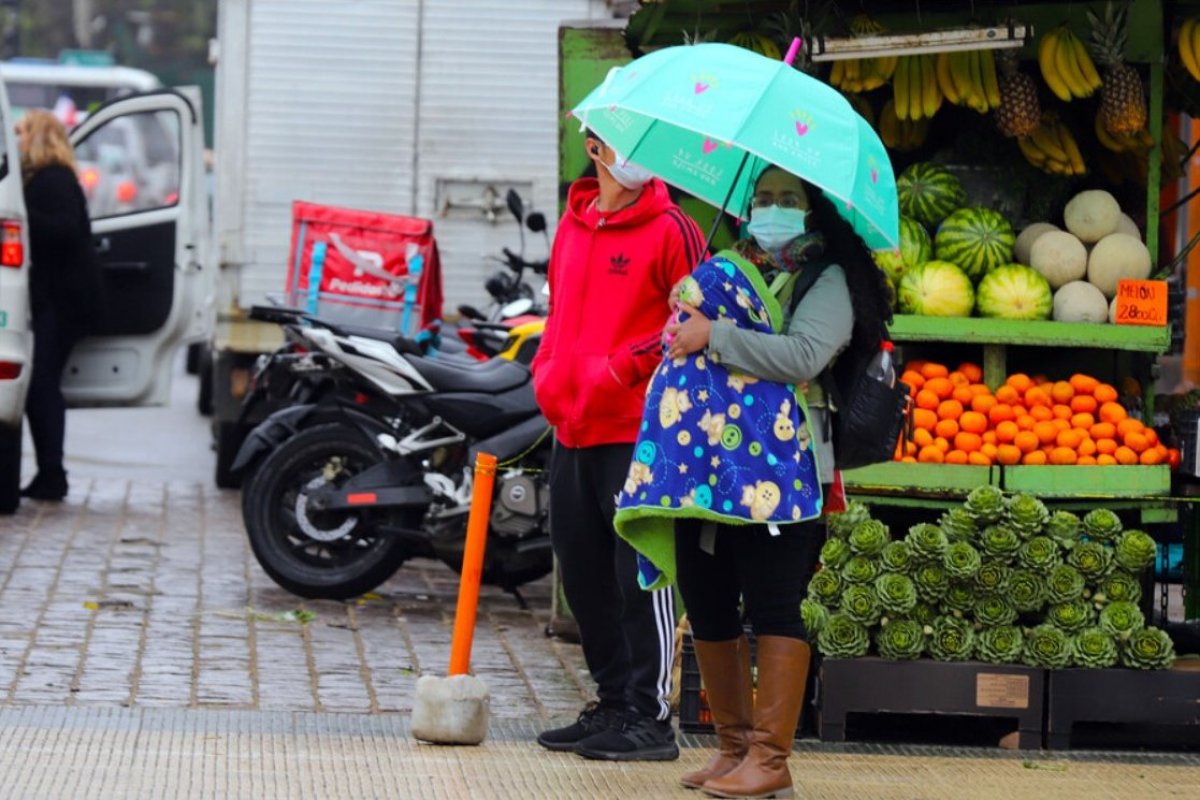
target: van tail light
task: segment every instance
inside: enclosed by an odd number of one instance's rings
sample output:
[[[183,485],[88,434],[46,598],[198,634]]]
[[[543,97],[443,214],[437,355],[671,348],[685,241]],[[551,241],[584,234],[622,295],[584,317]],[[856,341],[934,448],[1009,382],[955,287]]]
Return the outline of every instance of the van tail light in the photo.
[[[22,239],[22,228],[19,222],[6,220],[0,223],[0,266],[14,268],[20,268],[24,262],[24,251]]]
[[[5,361],[0,361],[0,380],[15,380],[20,376],[23,366],[21,363]]]
[[[117,184],[115,191],[117,201],[122,204],[132,204],[136,199],[138,193],[136,183],[126,180]]]

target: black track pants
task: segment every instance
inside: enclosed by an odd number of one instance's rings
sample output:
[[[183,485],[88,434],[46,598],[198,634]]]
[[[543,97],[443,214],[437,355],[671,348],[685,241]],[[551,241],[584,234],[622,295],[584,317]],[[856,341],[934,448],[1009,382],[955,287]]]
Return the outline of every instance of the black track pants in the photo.
[[[669,702],[675,621],[672,590],[644,591],[638,584],[635,551],[614,531],[615,498],[627,476],[633,445],[608,445],[585,448],[568,448],[557,443],[552,463],[550,517],[552,545],[561,569],[564,594],[577,621],[587,666],[598,687],[598,697],[607,704],[629,704],[641,713],[663,721],[670,718]]]

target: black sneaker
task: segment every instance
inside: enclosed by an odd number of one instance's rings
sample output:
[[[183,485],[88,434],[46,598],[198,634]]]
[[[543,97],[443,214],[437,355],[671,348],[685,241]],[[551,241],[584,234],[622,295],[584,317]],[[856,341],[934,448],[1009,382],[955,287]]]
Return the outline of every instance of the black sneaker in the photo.
[[[620,728],[624,721],[625,716],[623,710],[609,706],[603,706],[594,702],[588,704],[571,725],[542,732],[536,739],[541,746],[553,751],[573,751],[582,740],[613,728]]]
[[[588,759],[623,761],[672,761],[680,757],[674,730],[669,721],[661,721],[629,711],[625,717],[624,724],[620,727],[599,732],[581,741],[575,748],[576,753]]]

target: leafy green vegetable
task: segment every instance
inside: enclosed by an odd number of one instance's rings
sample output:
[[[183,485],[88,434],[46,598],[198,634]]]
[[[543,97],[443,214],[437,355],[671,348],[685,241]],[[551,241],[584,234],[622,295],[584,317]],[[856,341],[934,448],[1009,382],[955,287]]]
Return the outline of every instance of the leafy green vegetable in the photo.
[[[1079,538],[1081,527],[1081,522],[1078,516],[1068,511],[1059,511],[1053,512],[1044,529],[1044,533],[1057,543],[1061,547],[1068,550],[1074,547]]]
[[[818,634],[830,615],[829,609],[824,605],[810,598],[805,598],[801,603],[800,607],[804,626],[809,640]]]
[[[1016,494],[1008,499],[1007,508],[1007,519],[1014,532],[1026,539],[1039,534],[1050,519],[1050,515],[1044,503],[1035,497],[1027,494]]]
[[[1175,659],[1174,645],[1169,635],[1159,628],[1145,627],[1132,633],[1121,649],[1121,659],[1123,664],[1131,668],[1144,669],[1166,669],[1171,667]]]
[[[811,577],[807,591],[808,597],[828,607],[832,607],[836,605],[840,597],[843,586],[842,580],[839,573],[831,569],[821,569]]]
[[[1012,574],[1012,569],[1000,561],[992,560],[984,560],[974,577],[974,584],[982,593],[998,593],[1006,591]]]
[[[859,523],[851,533],[848,541],[851,549],[855,554],[873,557],[879,555],[890,540],[888,528],[882,522],[872,519]]]
[[[925,648],[925,633],[922,625],[913,619],[899,619],[882,627],[876,633],[875,641],[880,657],[891,660],[909,660],[918,658]]]
[[[1103,578],[1099,586],[1100,591],[1109,603],[1125,601],[1136,603],[1142,598],[1142,586],[1138,579],[1129,573],[1121,570],[1115,570]]]
[[[943,565],[951,579],[966,580],[973,578],[982,563],[980,553],[969,543],[962,541],[951,543],[943,556]]]
[[[1076,666],[1088,668],[1106,668],[1114,666],[1118,659],[1118,650],[1116,642],[1112,635],[1097,626],[1084,628],[1076,634],[1072,643],[1073,662]]]
[[[972,611],[975,606],[976,596],[974,588],[968,583],[957,581],[951,581],[941,603],[942,608],[945,613],[960,617],[964,616]]]
[[[912,576],[917,589],[919,598],[927,602],[935,602],[940,600],[945,594],[949,587],[949,578],[940,563],[927,563],[919,565]]]
[[[1021,661],[1024,645],[1024,636],[1020,628],[1012,625],[1003,625],[995,627],[986,628],[976,634],[976,655],[979,660],[990,663],[1003,664],[1017,664]]]
[[[913,557],[918,560],[934,560],[940,562],[942,557],[948,546],[948,541],[945,533],[937,526],[926,523],[921,523],[911,527],[904,541],[909,544]]]
[[[1026,631],[1024,661],[1031,666],[1045,668],[1062,668],[1069,665],[1073,656],[1070,637],[1062,630],[1054,625],[1043,624]]]
[[[1046,621],[1069,633],[1074,633],[1090,625],[1093,620],[1093,607],[1087,600],[1079,599],[1077,600],[1054,604],[1047,608]]]
[[[1007,585],[1007,592],[1015,607],[1020,612],[1035,612],[1040,610],[1046,601],[1046,588],[1044,578],[1030,570],[1016,570],[1010,575]]]
[[[820,550],[820,562],[824,567],[832,569],[840,569],[853,554],[849,545],[845,539],[831,538],[826,541]]]
[[[847,587],[843,593],[839,610],[863,625],[872,625],[878,621],[882,612],[878,597],[873,586],[866,584],[854,584]]]
[[[1076,546],[1068,556],[1067,563],[1076,568],[1087,582],[1097,582],[1110,571],[1113,565],[1113,556],[1112,549],[1098,541],[1088,541]]]
[[[911,618],[920,623],[922,626],[929,625],[939,616],[939,611],[933,604],[922,602],[918,602],[914,607],[910,613]]]
[[[1075,567],[1064,564],[1055,567],[1051,570],[1046,580],[1046,598],[1051,603],[1057,603],[1068,602],[1082,598],[1085,588],[1085,580],[1083,576]]]
[[[857,555],[850,558],[842,568],[841,575],[844,582],[854,584],[863,584],[872,582],[878,576],[880,569],[879,564],[875,559],[865,556]]]
[[[1100,611],[1099,618],[1099,626],[1106,632],[1123,641],[1128,640],[1134,632],[1144,627],[1145,623],[1145,616],[1135,603],[1126,601],[1119,602],[1111,602]]]
[[[901,540],[891,542],[885,547],[880,556],[880,562],[883,570],[888,572],[905,573],[912,568],[913,560],[909,543]]]
[[[970,541],[974,539],[977,533],[977,527],[974,519],[963,507],[957,507],[944,512],[939,521],[939,525],[949,541]]]
[[[969,659],[974,649],[974,630],[970,622],[951,616],[944,616],[936,619],[932,625],[927,644],[928,651],[934,659],[942,661],[957,661]]]
[[[1030,539],[1020,546],[1017,555],[1017,563],[1023,568],[1039,574],[1047,574],[1056,566],[1062,562],[1060,547],[1054,540],[1046,536],[1037,536]]]
[[[977,623],[987,628],[1009,625],[1016,621],[1018,614],[1010,599],[998,594],[989,594],[978,598],[974,607],[974,617]]]
[[[902,574],[885,572],[875,580],[875,589],[879,603],[883,610],[891,614],[909,614],[917,603],[917,589],[911,578]]]
[[[979,543],[981,551],[988,556],[1009,564],[1015,557],[1022,543],[1014,529],[1004,525],[994,525],[986,528],[980,535]]]
[[[1157,554],[1157,546],[1153,538],[1143,531],[1137,530],[1129,530],[1121,534],[1116,543],[1114,556],[1117,563],[1122,567],[1132,573],[1140,573],[1152,565]]]
[[[1113,542],[1122,530],[1122,524],[1118,516],[1109,509],[1095,509],[1086,514],[1082,522],[1083,533],[1091,540],[1097,542]]]
[[[844,512],[827,515],[827,527],[830,534],[836,538],[847,539],[856,526],[862,522],[870,519],[870,511],[868,507],[859,501],[849,501]]]
[[[984,485],[976,488],[969,493],[963,508],[975,521],[979,525],[989,525],[999,522],[1006,512],[1006,504],[1003,491],[997,487],[989,485]]]
[[[867,628],[856,621],[847,614],[839,612],[831,615],[821,628],[816,640],[817,646],[822,655],[832,658],[856,658],[867,654],[870,644]]]

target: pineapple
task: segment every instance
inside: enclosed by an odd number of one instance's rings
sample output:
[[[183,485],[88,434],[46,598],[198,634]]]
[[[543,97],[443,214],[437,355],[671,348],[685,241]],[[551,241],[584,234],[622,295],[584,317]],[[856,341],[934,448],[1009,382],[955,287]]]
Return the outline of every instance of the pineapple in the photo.
[[[1129,135],[1145,128],[1148,116],[1144,89],[1138,72],[1123,61],[1128,35],[1128,6],[1123,4],[1118,9],[1109,1],[1103,21],[1090,10],[1086,13],[1092,26],[1091,39],[1096,61],[1105,68],[1101,90],[1100,112],[1106,130],[1115,135]]]
[[[1002,74],[999,82],[1000,103],[995,112],[995,119],[997,127],[1004,136],[1020,138],[1029,135],[1039,126],[1041,114],[1036,84],[1033,78],[1027,74],[1018,71],[1018,60],[1016,52],[1012,50],[999,51],[997,56]]]

